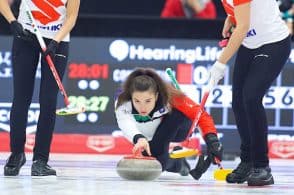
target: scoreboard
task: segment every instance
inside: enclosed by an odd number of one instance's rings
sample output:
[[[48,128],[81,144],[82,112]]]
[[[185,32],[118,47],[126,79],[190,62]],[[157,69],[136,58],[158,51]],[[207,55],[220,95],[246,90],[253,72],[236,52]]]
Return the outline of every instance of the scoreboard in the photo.
[[[177,39],[135,38],[124,38],[120,37],[108,38],[98,37],[100,38],[72,37],[70,45],[70,54],[67,69],[63,82],[71,103],[86,105],[86,112],[75,116],[63,117],[57,117],[55,132],[60,133],[105,134],[114,134],[119,133],[114,114],[114,100],[122,83],[135,67],[145,67],[154,68],[160,76],[169,82],[168,76],[164,73],[166,68],[172,68],[177,79],[183,91],[196,102],[200,102],[203,94],[203,86],[207,83],[206,76],[210,67],[217,58],[221,51],[217,44],[218,40]],[[263,101],[268,117],[270,135],[276,135],[280,134],[294,137],[294,47],[292,42],[292,49],[291,54],[283,70],[266,94]],[[223,141],[229,145],[239,141],[235,139],[237,133],[231,106],[231,83],[234,58],[228,64],[228,68],[224,80],[212,90],[205,106],[214,119],[218,130],[223,135]],[[12,97],[12,60],[11,52],[12,38],[7,36],[0,36],[0,131],[9,131],[9,115]],[[32,103],[29,113],[28,128],[29,132],[33,132],[36,126],[39,112],[38,95],[38,89],[40,82],[40,66],[36,76],[36,86]],[[64,107],[63,97],[59,94],[58,107]],[[239,147],[233,147],[236,151]]]

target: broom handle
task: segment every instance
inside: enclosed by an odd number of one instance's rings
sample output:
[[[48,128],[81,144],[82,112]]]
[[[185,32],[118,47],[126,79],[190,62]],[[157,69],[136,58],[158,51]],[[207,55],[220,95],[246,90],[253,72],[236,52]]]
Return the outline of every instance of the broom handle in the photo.
[[[213,87],[213,83],[211,82],[210,82],[204,93],[204,95],[202,99],[200,104],[200,108],[195,118],[192,123],[191,127],[188,133],[188,138],[194,131],[194,130],[196,127],[203,111],[204,109],[205,104],[208,98],[210,91]],[[171,80],[174,85],[176,89],[181,90],[179,85],[171,69],[172,68],[167,68],[166,71],[167,74]]]
[[[65,104],[67,107],[69,104],[69,102],[68,97],[61,80],[58,74],[54,64],[50,56],[51,55],[48,55],[45,57],[51,71],[62,95],[63,95]],[[46,45],[44,40],[38,28],[35,20],[27,3],[27,0],[23,0],[24,2],[25,7],[27,15],[31,23],[32,28],[33,26],[33,31],[35,32],[36,36],[41,48],[42,48],[43,52],[46,51],[47,46]]]

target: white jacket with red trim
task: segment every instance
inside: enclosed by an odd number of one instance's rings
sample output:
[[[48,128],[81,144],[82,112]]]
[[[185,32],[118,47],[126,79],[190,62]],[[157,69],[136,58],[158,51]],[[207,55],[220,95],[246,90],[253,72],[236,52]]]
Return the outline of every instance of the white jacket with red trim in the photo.
[[[133,111],[132,105],[131,101],[128,101],[119,106],[115,111],[115,113],[117,121],[119,127],[122,131],[125,137],[132,143],[133,143],[133,139],[135,135],[140,134],[144,135],[148,140],[152,140],[154,134],[157,128],[161,122],[163,115],[167,114],[169,112],[167,107],[160,108],[160,109],[154,112],[150,119],[152,119],[145,122],[140,122],[136,121],[135,117],[132,111]]]
[[[242,44],[247,48],[254,49],[259,47],[265,44],[277,42],[282,40],[289,36],[289,31],[285,23],[282,19],[280,15],[280,11],[276,0],[222,0],[223,5],[226,12],[230,18],[233,23],[236,23],[234,11],[234,8],[239,5],[250,2],[250,27],[247,36],[244,40]]]
[[[65,20],[66,16],[66,6],[67,0],[52,0],[48,1],[42,0],[25,0],[32,12],[33,16],[36,21],[38,28],[39,29],[42,36],[46,38],[52,39],[62,26]],[[28,30],[33,33],[34,33],[33,28],[31,22],[28,17],[26,11],[26,7],[24,4],[23,0],[22,1],[19,10],[18,22],[20,22],[24,28]],[[68,42],[70,38],[69,34],[62,40]]]
[[[137,122],[133,113],[133,109],[131,101],[128,101],[119,106],[115,111],[117,122],[119,127],[122,131],[124,135],[129,141],[133,143],[133,139],[135,135],[140,134],[144,135],[148,140],[152,140],[154,134],[157,128],[161,122],[163,116],[169,112],[168,107],[162,107],[157,108],[149,120],[145,122]],[[176,109],[184,114],[188,118],[192,121],[194,120],[200,108],[200,104],[197,104],[188,97],[184,95],[179,96],[175,96],[172,98],[172,102],[170,106],[174,109]],[[215,127],[214,122],[212,118],[208,113],[204,111],[201,116],[198,122],[198,127],[201,134],[203,138],[210,133],[217,134],[217,131]]]

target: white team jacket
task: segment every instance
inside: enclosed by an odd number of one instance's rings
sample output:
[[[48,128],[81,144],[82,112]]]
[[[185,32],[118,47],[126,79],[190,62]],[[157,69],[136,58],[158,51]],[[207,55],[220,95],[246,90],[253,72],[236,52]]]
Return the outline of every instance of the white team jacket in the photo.
[[[67,0],[43,1],[45,0],[26,0],[30,9],[31,9],[33,15],[36,21],[36,24],[41,33],[43,37],[47,38],[52,39],[60,29],[62,26],[66,18],[66,14],[67,9],[66,6]],[[23,1],[21,1],[19,12],[18,20],[22,25],[23,27],[33,33],[34,33],[33,27],[31,22],[27,15],[26,10],[26,8]],[[70,40],[70,36],[68,33],[63,40],[63,41],[67,42]]]
[[[122,131],[125,137],[132,143],[133,143],[133,139],[136,134],[141,134],[145,136],[148,140],[152,140],[154,134],[157,128],[161,122],[163,115],[167,114],[170,110],[166,107],[160,108],[161,109],[155,111],[150,119],[152,119],[145,122],[140,122],[136,121],[134,114],[132,114],[132,105],[131,101],[129,101],[124,103],[115,110],[115,113],[117,121],[119,127]]]

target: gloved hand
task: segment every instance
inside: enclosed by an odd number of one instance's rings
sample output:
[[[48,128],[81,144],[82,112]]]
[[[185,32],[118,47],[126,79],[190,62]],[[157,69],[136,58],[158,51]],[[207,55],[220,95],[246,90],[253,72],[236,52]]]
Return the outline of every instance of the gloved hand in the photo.
[[[218,138],[216,134],[210,133],[206,135],[205,138],[204,137],[207,146],[207,150],[209,158],[210,158],[213,163],[214,164],[218,164],[215,158],[217,158],[217,160],[222,161],[223,151],[223,147]]]
[[[46,57],[47,55],[51,55],[50,56],[52,59],[53,60],[55,56],[57,48],[58,48],[59,44],[58,42],[52,39],[48,46],[47,47],[47,48],[44,53],[44,57]]]
[[[226,68],[226,65],[221,63],[217,61],[216,61],[210,69],[209,72],[209,80],[208,84],[212,87],[213,87],[218,84],[219,81],[224,77]]]
[[[23,40],[30,41],[32,41],[34,37],[34,35],[30,32],[27,30],[23,29],[22,25],[19,22],[15,20],[10,23],[10,29],[14,36]]]

